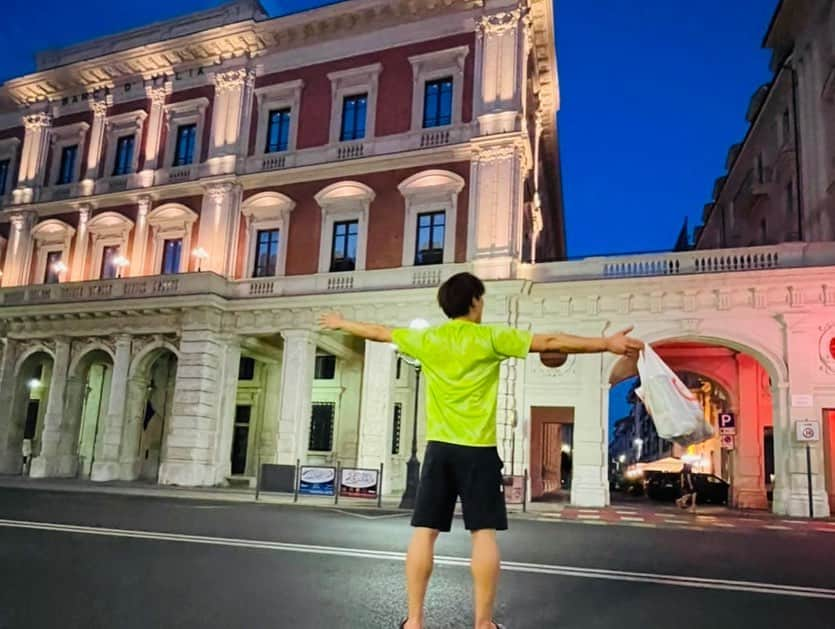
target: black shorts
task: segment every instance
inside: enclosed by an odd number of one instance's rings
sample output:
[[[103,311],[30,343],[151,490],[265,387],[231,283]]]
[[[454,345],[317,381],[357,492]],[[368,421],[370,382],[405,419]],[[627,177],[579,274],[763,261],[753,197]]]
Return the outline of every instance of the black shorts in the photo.
[[[495,447],[482,447],[464,446],[431,441],[427,444],[415,506],[411,524],[416,527],[424,527],[446,532],[450,531],[457,498],[461,499],[465,528],[471,531],[486,529],[507,530],[507,518],[502,475],[503,464]]]

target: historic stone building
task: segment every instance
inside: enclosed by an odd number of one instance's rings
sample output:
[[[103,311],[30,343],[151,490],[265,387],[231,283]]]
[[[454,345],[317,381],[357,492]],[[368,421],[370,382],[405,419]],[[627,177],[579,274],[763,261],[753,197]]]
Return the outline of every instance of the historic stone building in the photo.
[[[702,249],[773,244],[794,241],[835,241],[835,3],[831,0],[781,0],[762,44],[772,52],[771,69],[774,74],[771,81],[757,89],[751,99],[746,116],[750,126],[744,139],[730,148],[727,157],[727,173],[716,181],[712,201],[704,207],[703,224],[695,230],[695,247]]]
[[[251,481],[260,463],[304,461],[385,468],[384,493],[402,491],[412,435],[416,374],[389,346],[317,331],[317,313],[337,307],[350,317],[406,326],[415,317],[441,322],[434,295],[440,282],[454,272],[470,270],[489,280],[485,321],[548,331],[563,329],[593,336],[635,322],[638,334],[679,356],[679,367],[701,373],[686,349],[724,348],[723,357],[749,366],[750,388],[717,363],[705,375],[722,383],[741,420],[735,449],[727,452],[737,504],[767,507],[764,426],[774,427],[774,510],[799,515],[807,513],[805,449],[794,437],[795,421],[814,417],[835,423],[835,245],[818,243],[561,262],[564,249],[556,115],[559,105],[552,5],[548,0],[423,1],[351,0],[295,15],[268,20],[259,4],[244,2],[38,57],[38,72],[5,83],[0,143],[5,172],[2,218],[3,274],[0,292],[0,472],[21,474],[23,446],[32,446],[31,476],[73,476],[202,486]],[[621,377],[610,356],[578,356],[554,370],[533,359],[504,364],[498,416],[500,446],[508,471],[530,470],[532,495],[541,495],[548,463],[571,434],[571,500],[580,505],[608,504],[607,420],[609,383]],[[830,442],[813,444],[814,515],[826,515],[835,483]]]

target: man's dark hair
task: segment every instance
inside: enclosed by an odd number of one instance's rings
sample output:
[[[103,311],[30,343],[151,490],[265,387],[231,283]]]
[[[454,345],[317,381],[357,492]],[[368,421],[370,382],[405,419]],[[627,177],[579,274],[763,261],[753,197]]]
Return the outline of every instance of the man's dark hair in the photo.
[[[466,316],[469,312],[473,302],[483,296],[485,292],[485,287],[482,281],[472,274],[465,272],[454,275],[444,282],[439,289],[437,298],[442,311],[451,319]]]

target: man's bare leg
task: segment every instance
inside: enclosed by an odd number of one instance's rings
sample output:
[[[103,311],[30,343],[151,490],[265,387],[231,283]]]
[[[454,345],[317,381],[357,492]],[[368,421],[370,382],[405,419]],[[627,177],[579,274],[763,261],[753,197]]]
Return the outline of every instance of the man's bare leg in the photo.
[[[472,532],[472,548],[471,569],[473,581],[475,617],[475,629],[494,629],[493,620],[493,610],[497,587],[500,567],[500,553],[496,538],[496,531],[491,529],[485,529]]]
[[[433,570],[434,544],[439,534],[439,530],[417,527],[414,532],[408,550],[406,564],[408,603],[408,619],[405,625],[405,629],[423,629],[424,615],[424,604],[427,587]]]

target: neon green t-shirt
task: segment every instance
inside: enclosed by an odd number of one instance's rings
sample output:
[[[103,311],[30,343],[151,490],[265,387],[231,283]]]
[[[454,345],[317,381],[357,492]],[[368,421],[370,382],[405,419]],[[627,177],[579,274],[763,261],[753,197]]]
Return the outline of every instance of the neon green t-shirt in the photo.
[[[533,333],[505,326],[483,325],[464,320],[452,320],[442,325],[421,330],[397,329],[393,331],[393,341],[402,353],[419,360],[427,381],[426,402],[427,440],[469,446],[493,446],[497,445],[496,428],[496,415],[501,361],[512,357],[523,358],[529,353]]]

